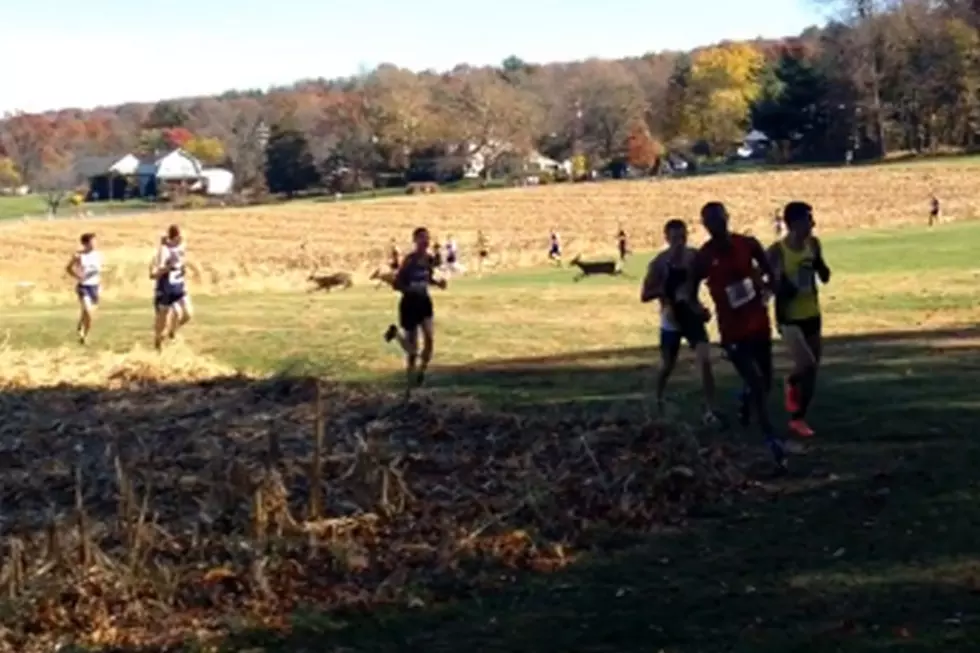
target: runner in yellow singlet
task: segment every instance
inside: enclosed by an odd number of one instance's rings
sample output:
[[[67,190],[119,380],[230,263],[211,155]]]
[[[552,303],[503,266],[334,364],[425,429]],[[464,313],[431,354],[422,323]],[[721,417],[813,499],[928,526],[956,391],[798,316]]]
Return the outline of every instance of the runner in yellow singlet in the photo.
[[[820,241],[813,234],[814,221],[812,206],[803,202],[790,202],[784,209],[783,216],[787,231],[786,236],[772,245],[768,253],[774,273],[776,292],[776,320],[783,339],[786,343],[793,361],[793,368],[786,380],[785,401],[790,417],[789,428],[802,438],[812,436],[813,432],[805,421],[808,408],[813,399],[817,374],[822,352],[822,319],[818,293],[817,280],[824,284],[830,281],[830,270],[824,261]]]

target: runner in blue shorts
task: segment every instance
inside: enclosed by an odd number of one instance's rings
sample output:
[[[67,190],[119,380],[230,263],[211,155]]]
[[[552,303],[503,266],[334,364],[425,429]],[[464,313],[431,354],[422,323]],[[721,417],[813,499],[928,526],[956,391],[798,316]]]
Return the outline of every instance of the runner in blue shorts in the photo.
[[[186,285],[186,253],[180,228],[176,225],[171,225],[162,239],[151,269],[151,278],[155,280],[154,295],[154,305],[156,316],[154,334],[154,346],[159,351],[162,347],[165,336],[171,339],[175,338],[178,329],[188,323],[192,316],[192,308]]]
[[[94,233],[84,233],[80,238],[81,249],[73,255],[66,267],[66,272],[76,280],[76,293],[80,306],[80,314],[77,326],[77,333],[80,344],[86,344],[100,297],[101,272],[103,265],[102,253],[96,249],[96,237]]]

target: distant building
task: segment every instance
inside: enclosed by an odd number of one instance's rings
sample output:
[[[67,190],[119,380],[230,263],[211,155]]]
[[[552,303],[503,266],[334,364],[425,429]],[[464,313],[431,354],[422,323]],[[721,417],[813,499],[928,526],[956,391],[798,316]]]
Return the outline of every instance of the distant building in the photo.
[[[109,157],[91,157],[80,161],[77,166],[78,173],[89,180],[88,201],[118,200],[136,197],[148,198],[160,196],[169,190],[180,189],[212,195],[223,195],[232,192],[234,179],[232,172],[219,168],[207,169],[198,159],[182,149],[178,148],[164,154],[141,158],[131,154]]]

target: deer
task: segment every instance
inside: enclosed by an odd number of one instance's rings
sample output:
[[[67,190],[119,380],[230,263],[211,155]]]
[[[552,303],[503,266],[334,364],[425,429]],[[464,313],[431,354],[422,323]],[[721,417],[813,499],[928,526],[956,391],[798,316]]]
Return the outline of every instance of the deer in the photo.
[[[395,271],[385,271],[380,268],[376,268],[370,277],[370,280],[377,280],[378,282],[375,287],[375,291],[384,285],[388,285],[389,287],[394,288],[394,285],[396,273]]]
[[[582,261],[580,255],[576,255],[570,262],[570,265],[580,268],[580,273],[574,277],[575,283],[588,276],[599,275],[620,276],[624,274],[617,261],[612,260],[588,262]]]
[[[340,272],[318,276],[315,271],[309,276],[308,281],[314,284],[310,292],[321,290],[329,292],[336,287],[347,289],[353,286],[353,282],[352,275],[346,272]]]

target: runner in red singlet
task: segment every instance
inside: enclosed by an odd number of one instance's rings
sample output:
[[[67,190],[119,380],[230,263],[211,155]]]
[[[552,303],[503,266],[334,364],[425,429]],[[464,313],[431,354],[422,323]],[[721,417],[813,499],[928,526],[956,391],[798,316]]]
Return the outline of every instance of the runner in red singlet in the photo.
[[[728,212],[721,202],[709,202],[701,210],[702,223],[711,237],[697,252],[693,267],[694,297],[702,280],[706,283],[713,301],[723,348],[745,385],[744,402],[754,408],[766,443],[780,468],[784,468],[786,454],[799,449],[798,444],[776,436],[769,415],[767,403],[773,375],[771,326],[766,301],[771,292],[768,287],[772,272],[765,250],[756,238],[730,232],[728,228]]]

